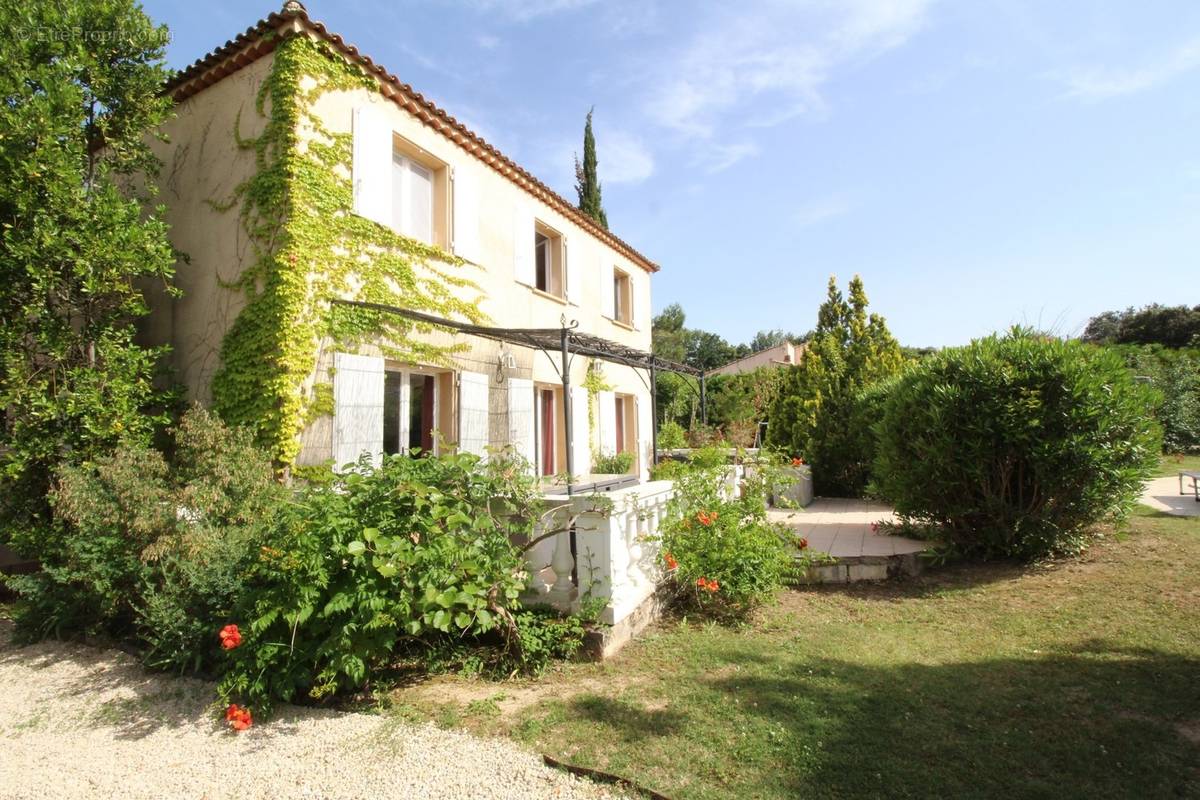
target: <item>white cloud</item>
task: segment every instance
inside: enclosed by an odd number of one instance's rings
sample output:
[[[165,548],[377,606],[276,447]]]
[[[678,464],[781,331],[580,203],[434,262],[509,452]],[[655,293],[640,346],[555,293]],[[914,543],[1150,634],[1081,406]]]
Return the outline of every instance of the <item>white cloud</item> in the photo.
[[[652,153],[642,140],[626,132],[618,130],[608,131],[597,126],[596,132],[600,178],[603,184],[632,184],[639,183],[647,179],[654,173],[655,163]]]
[[[496,50],[502,43],[501,39],[497,36],[489,34],[480,34],[475,37],[475,42],[481,49],[488,50]]]
[[[580,9],[596,3],[600,0],[474,0],[473,5],[485,11],[496,11],[504,14],[514,20],[520,22],[526,22],[544,16]]]
[[[1078,67],[1058,73],[1056,77],[1065,84],[1067,96],[1086,101],[1098,101],[1139,92],[1155,87],[1185,73],[1200,67],[1200,36],[1186,42],[1157,60],[1135,68],[1091,67]]]
[[[597,141],[598,171],[602,186],[639,183],[654,175],[656,164],[652,151],[641,138],[623,129],[610,128],[595,121],[594,132]],[[541,179],[564,196],[572,196],[575,178],[574,159],[582,156],[582,129],[577,136],[531,142],[528,153],[524,155],[527,166]]]
[[[922,27],[931,0],[853,0],[849,2],[810,1],[806,2],[771,2],[752,11],[739,7],[706,20],[682,48],[655,61],[660,77],[645,100],[646,111],[655,122],[689,136],[709,138],[728,125],[728,117],[736,115],[738,125],[777,124],[805,112],[822,110],[825,105],[821,91],[835,69],[847,63],[868,59],[906,42]]]
[[[809,202],[801,207],[794,216],[794,220],[799,227],[804,228],[815,226],[834,218],[842,216],[850,212],[853,208],[853,204],[847,196],[840,194],[836,194]]]
[[[703,148],[698,158],[699,163],[703,164],[707,172],[711,174],[723,171],[733,166],[744,159],[759,154],[758,144],[748,141],[726,144],[712,144]]]

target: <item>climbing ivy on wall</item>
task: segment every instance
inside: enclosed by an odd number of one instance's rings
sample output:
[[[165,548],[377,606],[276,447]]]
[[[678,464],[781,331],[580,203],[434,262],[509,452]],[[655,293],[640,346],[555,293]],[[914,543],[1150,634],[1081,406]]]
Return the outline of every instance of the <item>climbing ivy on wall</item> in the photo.
[[[212,384],[215,410],[228,422],[256,426],[260,441],[284,467],[296,460],[301,430],[319,415],[333,412],[331,386],[314,383],[314,372],[323,346],[346,350],[368,341],[380,346],[386,356],[399,360],[444,363],[460,348],[416,341],[411,335],[432,330],[394,315],[329,303],[332,298],[354,299],[486,322],[477,305],[478,286],[461,272],[466,262],[435,246],[425,245],[352,213],[352,134],[331,132],[311,109],[326,92],[364,88],[376,92],[376,82],[323,44],[297,34],[278,44],[269,75],[256,96],[255,111],[266,120],[260,136],[242,139],[239,120],[234,132],[239,147],[255,152],[256,174],[238,186],[230,200],[212,204],[215,209],[237,209],[253,248],[253,260],[228,288],[245,293],[247,303],[222,341],[221,364]]]
[[[586,388],[588,397],[588,424],[589,442],[592,443],[593,450],[597,450],[595,434],[596,424],[596,409],[599,392],[612,390],[613,386],[607,382],[600,363],[593,359],[588,364],[582,385]]]

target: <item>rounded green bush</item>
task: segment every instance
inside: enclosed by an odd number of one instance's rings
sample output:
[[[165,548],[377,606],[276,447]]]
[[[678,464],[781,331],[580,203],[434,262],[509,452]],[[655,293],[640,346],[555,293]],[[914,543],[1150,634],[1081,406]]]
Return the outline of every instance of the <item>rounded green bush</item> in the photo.
[[[940,526],[956,550],[976,556],[1035,558],[1057,552],[1076,552],[1084,546],[1089,528],[1099,521],[1124,515],[1132,506],[1157,461],[1160,434],[1151,416],[1154,391],[1135,382],[1118,356],[1075,342],[1064,342],[1015,328],[1009,335],[988,337],[938,354],[910,369],[888,390],[876,432],[875,488],[903,517]]]

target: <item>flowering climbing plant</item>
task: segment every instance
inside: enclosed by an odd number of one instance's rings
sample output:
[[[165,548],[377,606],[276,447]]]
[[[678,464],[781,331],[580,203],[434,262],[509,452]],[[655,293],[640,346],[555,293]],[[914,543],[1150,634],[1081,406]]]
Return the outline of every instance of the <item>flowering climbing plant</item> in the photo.
[[[721,490],[728,466],[704,460],[682,466],[675,479],[676,494],[669,506],[665,523],[660,527],[662,564],[670,580],[676,585],[680,602],[716,616],[738,616],[746,613],[771,596],[780,587],[797,544],[789,529],[768,520],[766,500],[772,478],[766,471],[754,472],[740,484],[735,497]]]

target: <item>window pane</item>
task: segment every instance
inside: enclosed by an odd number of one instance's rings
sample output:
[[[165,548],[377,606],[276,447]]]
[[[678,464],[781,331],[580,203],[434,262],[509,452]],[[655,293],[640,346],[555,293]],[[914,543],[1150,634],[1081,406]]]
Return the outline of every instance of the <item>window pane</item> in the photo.
[[[407,202],[404,189],[405,177],[408,161],[398,153],[393,153],[392,180],[392,226],[394,230],[401,232],[407,232],[406,216]]]
[[[409,182],[409,228],[407,233],[414,238],[427,243],[432,243],[432,205],[433,199],[432,172],[412,162],[409,162],[410,177]]]
[[[536,283],[536,288],[543,291],[549,291],[549,241],[547,237],[539,233],[535,233]]]
[[[401,448],[400,437],[400,389],[403,378],[402,373],[392,372],[386,372],[384,386],[384,424],[383,447],[385,453],[391,455],[399,453]]]

